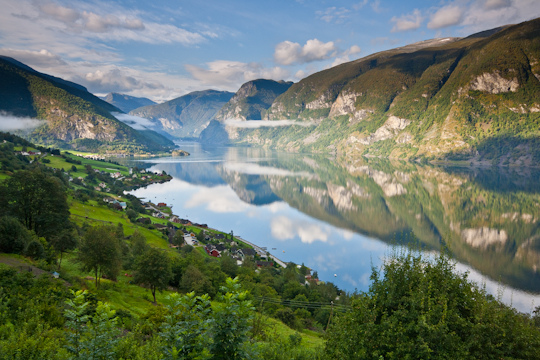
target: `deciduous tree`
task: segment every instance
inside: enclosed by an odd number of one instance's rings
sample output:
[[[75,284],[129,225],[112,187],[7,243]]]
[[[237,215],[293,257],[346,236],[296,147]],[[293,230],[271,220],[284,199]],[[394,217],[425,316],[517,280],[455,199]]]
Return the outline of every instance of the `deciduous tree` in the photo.
[[[140,284],[144,284],[149,286],[151,290],[154,299],[154,303],[156,303],[156,290],[162,291],[166,289],[169,281],[172,276],[170,261],[166,253],[159,249],[153,248],[149,248],[146,252],[139,256],[136,262],[136,270],[135,281]]]

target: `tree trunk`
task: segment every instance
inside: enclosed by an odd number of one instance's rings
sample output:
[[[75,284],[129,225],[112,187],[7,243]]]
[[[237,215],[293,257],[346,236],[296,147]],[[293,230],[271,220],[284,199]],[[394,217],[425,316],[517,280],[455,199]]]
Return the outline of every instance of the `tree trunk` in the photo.
[[[151,286],[153,296],[154,300],[154,304],[158,303],[156,301],[156,296],[155,294],[156,290],[155,286]]]
[[[61,267],[61,265],[63,253],[61,250],[60,254],[61,252],[60,259],[58,269],[59,271]]]

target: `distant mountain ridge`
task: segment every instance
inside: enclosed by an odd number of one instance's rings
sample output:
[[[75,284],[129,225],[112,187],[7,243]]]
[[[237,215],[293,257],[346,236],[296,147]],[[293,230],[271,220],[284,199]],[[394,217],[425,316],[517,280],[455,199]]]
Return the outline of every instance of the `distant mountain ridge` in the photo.
[[[278,81],[262,79],[245,82],[231,99],[223,106],[216,116],[216,120],[224,120],[228,119],[243,120],[259,120],[263,119],[267,109],[269,108],[277,97],[286,91],[292,86],[293,82]]]
[[[116,119],[110,112],[121,112],[118,108],[98,98],[89,92],[83,87],[65,80],[40,73],[21,63],[11,58],[0,57],[0,110],[15,116],[42,119],[47,122],[25,136],[37,143],[91,151],[109,151],[135,153],[154,151],[162,151],[167,148],[151,140],[132,128]]]
[[[234,94],[226,91],[208,90],[203,91],[196,91],[166,102],[159,104],[146,106],[130,111],[128,114],[145,118],[150,120],[155,123],[154,130],[158,131],[162,131],[176,137],[198,137],[202,131],[215,116],[218,111],[231,99]]]
[[[221,138],[226,130],[230,141],[297,151],[335,152],[353,158],[363,156],[436,160],[465,160],[480,164],[515,165],[540,165],[540,18],[519,24],[504,26],[462,38],[433,39],[370,55],[311,75],[294,84],[276,98],[263,116],[263,120],[291,120],[308,122],[313,126],[246,129],[226,127],[220,130],[214,125],[210,131]],[[213,141],[211,136],[203,134],[202,138],[209,142]]]
[[[129,113],[130,111],[140,107],[151,105],[155,105],[157,103],[147,98],[141,97],[136,97],[128,95],[117,93],[108,93],[105,97],[101,97],[101,99],[115,106],[124,112]]]

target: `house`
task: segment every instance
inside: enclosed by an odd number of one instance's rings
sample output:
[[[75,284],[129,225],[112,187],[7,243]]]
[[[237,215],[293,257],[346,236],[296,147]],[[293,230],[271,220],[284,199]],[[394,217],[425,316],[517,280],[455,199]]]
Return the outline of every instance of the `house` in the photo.
[[[195,238],[196,236],[197,235],[193,232],[190,232],[190,235]]]
[[[105,183],[101,182],[99,185],[99,187],[104,188],[108,187],[107,186]]]
[[[119,203],[122,208],[122,209],[126,209],[127,208],[127,204],[124,202],[119,202]]]
[[[219,251],[220,252],[222,252],[226,250],[226,249],[225,245],[220,243],[221,244],[217,244],[215,247],[215,249]]]
[[[161,219],[165,218],[164,214],[160,212],[155,212],[151,215],[154,217],[161,218]]]
[[[134,174],[133,173],[132,178],[137,178],[137,176],[138,175]]]
[[[117,203],[112,203],[112,205],[113,209],[118,210],[122,210],[122,205],[121,207],[120,203],[116,202]]]
[[[110,173],[110,175],[111,177],[116,179],[121,177],[121,173],[119,172],[113,172],[115,173]]]
[[[143,176],[142,175],[141,180],[146,180],[146,178],[147,177]]]
[[[146,170],[142,169],[141,168],[140,173],[146,173]]]
[[[180,219],[175,215],[173,215],[170,217],[170,221],[174,223],[180,223]]]
[[[225,235],[220,233],[217,234],[216,235],[215,233],[214,238],[219,240],[221,239],[225,239]]]
[[[101,191],[101,188],[97,186],[93,188],[95,189],[93,190],[97,191]]]
[[[105,197],[104,199],[103,197],[103,201],[109,203],[114,203],[112,202],[117,201],[113,198],[109,197]]]
[[[275,264],[271,261],[257,261],[256,264],[258,268],[267,267],[271,267]]]
[[[168,205],[165,203],[161,202],[156,205],[159,207],[165,207]]]
[[[60,274],[55,271],[55,272],[52,273],[52,276],[56,279],[58,279]]]
[[[191,226],[192,224],[189,220],[185,219],[181,219],[180,222],[182,225]]]
[[[244,256],[255,256],[256,253],[255,250],[249,248],[246,248],[239,250],[243,255]]]

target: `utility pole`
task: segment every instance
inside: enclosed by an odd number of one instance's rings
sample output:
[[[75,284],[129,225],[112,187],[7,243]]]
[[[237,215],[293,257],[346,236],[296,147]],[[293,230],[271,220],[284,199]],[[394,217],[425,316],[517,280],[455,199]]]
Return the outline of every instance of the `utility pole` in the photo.
[[[326,332],[328,328],[333,315],[333,308],[334,304],[332,300],[331,303],[331,313],[325,330]]]

